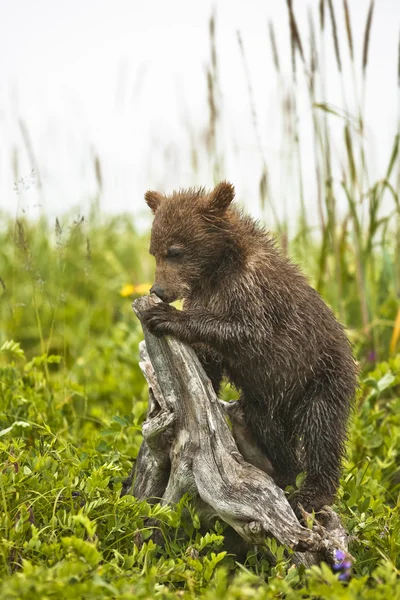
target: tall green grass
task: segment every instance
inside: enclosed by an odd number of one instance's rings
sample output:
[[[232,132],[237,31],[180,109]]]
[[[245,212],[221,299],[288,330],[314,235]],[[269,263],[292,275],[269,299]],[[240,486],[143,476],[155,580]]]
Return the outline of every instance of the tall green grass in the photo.
[[[269,166],[263,152],[260,128],[246,51],[246,41],[238,31],[237,37],[243,68],[243,84],[248,90],[249,109],[260,160],[259,201],[262,211],[284,250],[298,261],[316,287],[348,327],[360,358],[381,358],[398,346],[394,329],[400,303],[400,119],[393,126],[393,143],[387,150],[387,166],[377,181],[371,180],[365,131],[364,105],[368,87],[369,42],[374,23],[374,1],[366,5],[362,48],[355,48],[350,4],[320,0],[317,14],[308,9],[308,27],[302,32],[296,18],[296,11],[304,9],[287,0],[289,35],[287,42],[291,56],[291,81],[285,80],[282,67],[282,49],[278,47],[273,23],[268,23],[266,34],[281,96],[281,113],[285,126],[283,143],[289,156],[290,170],[282,172],[282,179],[291,177],[296,183],[299,198],[293,203],[299,207],[297,231],[289,239],[288,214],[281,218],[278,209],[281,199],[273,197],[269,184]],[[5,220],[1,235],[2,317],[4,335],[22,338],[26,348],[46,352],[63,344],[65,355],[69,353],[71,331],[68,324],[74,309],[66,303],[64,289],[75,298],[74,304],[81,308],[81,331],[92,331],[100,314],[107,312],[107,320],[112,310],[92,305],[95,283],[91,279],[93,260],[104,264],[103,290],[116,289],[123,282],[151,281],[151,264],[128,216],[101,225],[99,216],[103,174],[100,158],[95,152],[93,165],[98,190],[93,201],[94,211],[81,223],[64,218],[64,225],[47,223],[44,217],[36,229],[24,219],[14,222]],[[218,21],[214,14],[209,22],[210,62],[207,73],[208,125],[204,143],[191,132],[194,174],[201,153],[208,155],[216,182],[225,177],[225,168],[223,152],[223,107],[218,49]],[[308,94],[310,129],[314,150],[315,198],[305,186],[306,178],[303,145],[299,124],[298,96],[305,81]],[[341,90],[342,104],[340,108],[331,105],[327,96],[328,78],[325,56],[333,49]],[[38,162],[27,124],[20,119],[21,133],[33,168],[37,169]],[[333,120],[341,125],[343,133],[340,147],[333,149],[331,129]],[[16,292],[15,282],[23,274],[25,292],[22,300]],[[28,289],[32,300],[32,313],[23,309]],[[345,36],[339,36],[338,27],[341,18],[345,27]],[[399,51],[397,86],[400,100],[400,55]],[[12,162],[18,180],[18,162],[14,155]],[[62,332],[59,325],[63,318],[66,324]],[[319,217],[316,228],[314,214]],[[350,81],[344,72],[352,74]]]
[[[339,316],[351,329],[361,355],[372,357],[385,355],[389,348],[400,300],[400,160],[399,156],[400,122],[394,123],[392,146],[387,149],[387,166],[378,181],[371,181],[366,144],[364,109],[367,90],[369,47],[374,11],[374,0],[367,5],[360,65],[356,64],[350,6],[346,0],[342,4],[320,0],[318,15],[308,10],[308,31],[301,31],[296,19],[294,2],[287,0],[292,74],[291,82],[284,81],[281,66],[280,50],[277,45],[273,22],[267,25],[272,59],[279,86],[286,139],[282,142],[289,153],[292,170],[282,175],[296,180],[298,192],[298,230],[288,249],[287,233],[288,215],[280,220],[276,207],[281,199],[272,197],[268,185],[269,166],[263,154],[250,74],[243,39],[238,31],[238,44],[243,61],[245,80],[249,96],[249,108],[262,164],[259,187],[261,207],[274,229],[283,248],[300,261],[319,292],[328,300]],[[313,141],[317,197],[313,200],[304,188],[305,171],[297,101],[302,78],[306,82],[312,126],[309,133]],[[327,95],[328,74],[325,61],[329,43],[333,49],[341,88],[342,108],[330,105]],[[342,123],[343,136],[341,146],[332,150],[332,119]],[[343,10],[347,46],[341,45],[337,23],[339,10]],[[213,35],[211,39],[212,55],[215,55],[215,17],[211,19]],[[217,97],[210,102],[210,114],[221,114],[223,107],[216,111]],[[400,98],[400,76],[392,82]],[[218,88],[218,71],[214,70],[213,90]],[[318,214],[318,228],[313,225],[313,213]],[[352,74],[350,83],[344,75],[345,69]],[[219,130],[214,117],[213,132]],[[400,74],[400,45],[397,70]],[[344,213],[337,208],[342,204],[346,207]],[[385,201],[386,211],[381,210]]]
[[[119,294],[125,283],[137,284],[151,280],[151,259],[147,252],[148,244],[146,235],[139,235],[133,226],[131,217],[122,215],[101,221],[93,213],[87,220],[82,216],[73,219],[69,214],[51,223],[44,216],[37,222],[20,219],[3,218],[4,225],[0,230],[0,274],[1,280],[0,337],[19,339],[28,354],[60,354],[68,367],[76,360],[76,350],[90,338],[111,329],[116,322],[130,317],[130,304]]]

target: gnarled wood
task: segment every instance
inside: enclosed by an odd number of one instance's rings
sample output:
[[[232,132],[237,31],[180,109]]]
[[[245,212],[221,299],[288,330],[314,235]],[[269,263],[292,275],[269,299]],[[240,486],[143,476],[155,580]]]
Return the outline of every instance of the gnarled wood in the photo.
[[[133,494],[138,498],[152,501],[175,502],[187,492],[205,508],[204,513],[217,515],[236,530],[247,543],[258,544],[268,536],[273,536],[280,542],[298,551],[294,552],[294,562],[310,566],[322,558],[334,563],[334,551],[338,549],[347,550],[347,537],[336,514],[328,508],[326,529],[319,524],[312,530],[303,527],[298,521],[283,492],[268,474],[270,465],[248,438],[241,447],[242,455],[239,451],[226,420],[225,413],[229,414],[233,423],[233,434],[240,439],[241,417],[240,403],[231,406],[219,401],[193,349],[172,338],[157,338],[144,328],[145,342],[141,346],[141,369],[149,384],[149,412],[143,428],[144,439],[136,464]],[[142,311],[160,301],[156,296],[138,298],[132,305],[140,320]]]

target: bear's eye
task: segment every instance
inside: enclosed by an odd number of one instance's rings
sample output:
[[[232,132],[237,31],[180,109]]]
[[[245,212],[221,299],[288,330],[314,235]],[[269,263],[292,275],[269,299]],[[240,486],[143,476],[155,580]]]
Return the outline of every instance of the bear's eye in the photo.
[[[172,259],[179,259],[183,257],[184,252],[182,248],[176,247],[169,247],[167,251],[167,258]]]

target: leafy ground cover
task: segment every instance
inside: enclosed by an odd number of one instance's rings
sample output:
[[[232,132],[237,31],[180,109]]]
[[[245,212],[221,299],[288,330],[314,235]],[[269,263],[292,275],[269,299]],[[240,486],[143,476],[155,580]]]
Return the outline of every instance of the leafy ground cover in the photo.
[[[121,487],[141,444],[140,428],[147,409],[147,391],[138,366],[138,343],[143,335],[131,309],[131,298],[146,291],[152,275],[146,236],[137,235],[128,216],[102,220],[64,219],[64,223],[14,221],[4,218],[0,234],[0,598],[5,599],[69,598],[295,598],[374,599],[400,598],[400,355],[398,349],[395,278],[368,280],[368,286],[383,280],[376,314],[387,315],[379,321],[380,335],[375,340],[359,325],[357,311],[352,309],[352,270],[350,241],[344,249],[349,275],[344,313],[362,369],[361,383],[351,427],[348,456],[336,505],[351,536],[352,567],[333,572],[325,564],[307,571],[292,566],[283,548],[269,541],[269,553],[249,554],[242,563],[223,549],[224,525],[219,521],[210,532],[204,533],[188,497],[173,507],[150,506],[130,496],[120,497]],[[312,246],[300,256],[295,244],[290,248],[314,281],[317,264]],[[375,273],[391,272],[395,255],[388,243],[388,250],[375,257]],[[150,538],[148,516],[159,520],[164,544],[156,545]]]

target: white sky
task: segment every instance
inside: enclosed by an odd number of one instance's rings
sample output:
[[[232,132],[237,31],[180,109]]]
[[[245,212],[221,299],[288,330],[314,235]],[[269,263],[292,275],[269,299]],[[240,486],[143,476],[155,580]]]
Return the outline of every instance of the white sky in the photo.
[[[96,189],[92,157],[94,152],[100,157],[104,182],[102,206],[106,211],[143,211],[143,192],[151,186],[166,191],[189,185],[213,185],[212,172],[206,154],[201,151],[197,173],[192,169],[188,122],[195,140],[203,136],[208,121],[206,71],[210,56],[208,20],[215,5],[217,22],[217,45],[222,91],[221,151],[225,156],[223,176],[236,184],[238,197],[256,215],[261,162],[251,118],[246,80],[235,31],[241,31],[254,93],[263,154],[269,167],[271,188],[281,214],[285,204],[292,215],[297,206],[295,182],[287,181],[278,81],[273,66],[267,30],[268,19],[274,23],[285,79],[289,85],[291,77],[287,10],[285,0],[191,0],[67,0],[0,0],[0,208],[15,212],[18,204],[33,216],[43,209],[53,216],[78,205],[84,213]],[[367,148],[376,177],[384,176],[398,119],[397,70],[398,37],[400,29],[400,0],[376,0],[369,54],[366,114]],[[298,94],[306,194],[310,211],[315,210],[314,166],[309,104],[303,83]],[[34,184],[19,197],[14,190],[12,156],[17,154],[19,177],[27,177],[31,169],[18,120],[22,119],[29,131],[43,184],[40,194]],[[368,0],[349,0],[359,73]],[[326,65],[329,76],[327,99],[333,105],[344,107],[332,48],[331,29],[328,21]],[[317,15],[318,0],[293,0],[304,44],[308,46],[307,6]],[[349,64],[341,0],[334,0],[344,61]],[[340,148],[344,123],[331,116],[334,138]],[[346,70],[349,107],[355,109],[349,76]]]

